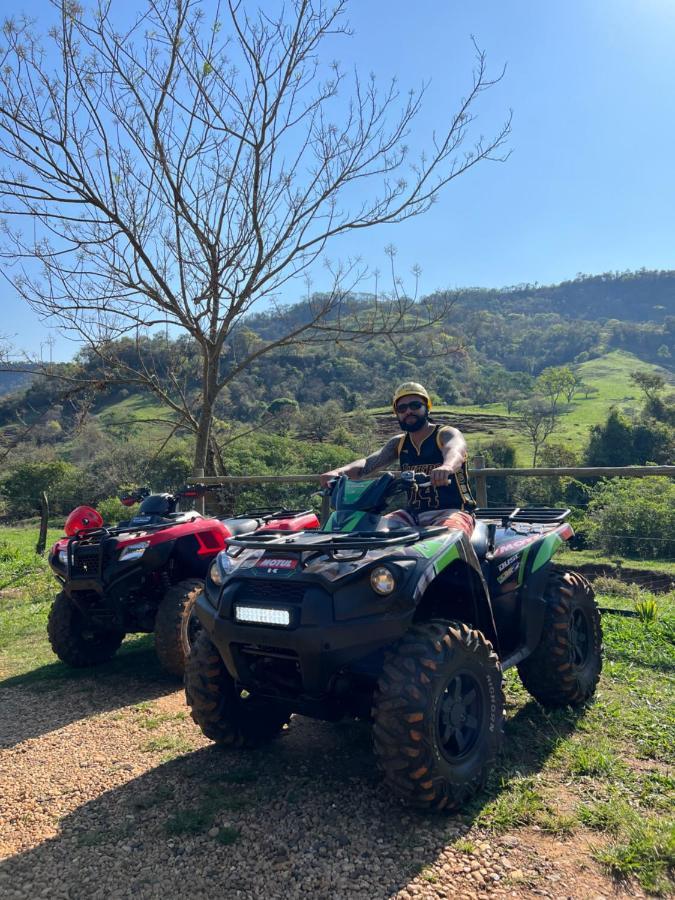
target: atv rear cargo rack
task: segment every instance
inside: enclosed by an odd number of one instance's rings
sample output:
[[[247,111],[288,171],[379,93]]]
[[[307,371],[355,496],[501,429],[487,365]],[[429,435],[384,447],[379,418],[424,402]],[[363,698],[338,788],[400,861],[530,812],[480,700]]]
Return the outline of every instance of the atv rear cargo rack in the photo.
[[[481,520],[500,520],[504,528],[513,523],[528,523],[546,525],[560,524],[570,515],[570,509],[542,507],[484,507],[475,510],[475,518]]]

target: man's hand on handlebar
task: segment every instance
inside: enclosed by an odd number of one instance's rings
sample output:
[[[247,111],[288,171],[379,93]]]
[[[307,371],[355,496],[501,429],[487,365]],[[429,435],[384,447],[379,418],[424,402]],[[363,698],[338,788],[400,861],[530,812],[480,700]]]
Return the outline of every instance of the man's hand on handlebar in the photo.
[[[450,465],[444,464],[433,469],[430,473],[430,481],[434,487],[440,487],[449,485],[449,480],[454,471]]]
[[[334,469],[321,474],[320,477],[320,485],[322,488],[326,488],[330,487],[332,482],[339,477],[343,472],[339,469]]]

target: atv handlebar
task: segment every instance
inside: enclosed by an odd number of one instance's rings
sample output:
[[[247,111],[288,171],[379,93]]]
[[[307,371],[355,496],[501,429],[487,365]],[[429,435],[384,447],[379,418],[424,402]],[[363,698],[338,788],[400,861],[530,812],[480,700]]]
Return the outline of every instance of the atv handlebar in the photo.
[[[218,490],[220,485],[206,485],[202,483],[185,484],[180,490],[173,494],[165,496],[171,496],[175,501],[185,498],[200,498],[210,491]],[[151,489],[144,487],[120,496],[120,501],[126,506],[132,506],[143,501],[146,498],[151,495]]]
[[[428,474],[410,471],[404,471],[399,473],[395,473],[390,471],[384,471],[379,473],[379,477],[386,475],[391,476],[394,480],[392,483],[392,489],[409,489],[414,484],[421,486],[426,486],[432,482]],[[317,493],[330,496],[339,482],[341,478],[348,479],[347,474],[342,474],[329,480],[325,488],[319,490]]]

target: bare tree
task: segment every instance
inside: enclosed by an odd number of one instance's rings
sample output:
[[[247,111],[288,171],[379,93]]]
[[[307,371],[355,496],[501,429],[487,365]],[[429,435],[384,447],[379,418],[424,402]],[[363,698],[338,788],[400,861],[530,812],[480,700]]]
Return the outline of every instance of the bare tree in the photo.
[[[115,339],[178,327],[191,335],[200,356],[201,396],[189,397],[179,374],[159,379],[150,359],[121,367],[126,377],[151,390],[167,407],[171,424],[196,434],[195,467],[206,465],[214,406],[220,391],[263,354],[292,343],[390,335],[432,325],[444,317],[442,305],[417,302],[394,284],[393,296],[358,307],[347,301],[366,271],[359,260],[326,264],[329,289],[307,297],[305,317],[272,340],[253,339],[242,330],[243,319],[262,301],[280,313],[278,293],[289,280],[307,276],[335,237],[424,214],[448,183],[483,160],[499,158],[510,127],[508,121],[489,139],[471,137],[477,98],[497,80],[488,76],[484,54],[477,49],[476,65],[466,94],[415,158],[406,145],[423,102],[424,89],[402,95],[394,80],[381,90],[373,76],[348,80],[337,62],[326,68],[321,55],[326,39],[351,34],[345,18],[347,0],[299,0],[258,9],[243,0],[226,0],[208,20],[198,0],[148,0],[131,23],[113,22],[110,0],[87,12],[74,0],[52,0],[58,20],[48,35],[48,51],[29,20],[6,21],[0,68],[0,193],[6,243],[3,251],[14,287],[38,313],[52,318],[96,349],[105,366],[121,371],[113,352]],[[340,107],[338,97],[346,92],[349,100]]]

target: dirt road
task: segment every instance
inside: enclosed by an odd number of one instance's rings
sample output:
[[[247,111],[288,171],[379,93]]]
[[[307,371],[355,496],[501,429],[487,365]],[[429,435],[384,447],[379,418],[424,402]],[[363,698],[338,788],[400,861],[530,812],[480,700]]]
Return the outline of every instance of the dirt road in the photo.
[[[363,898],[512,897],[591,898],[628,896],[591,861],[587,837],[556,838],[526,827],[498,836],[477,829],[468,817],[429,817],[404,810],[387,794],[376,771],[366,724],[324,724],[297,717],[277,742],[252,753],[224,753],[205,740],[187,715],[182,691],[161,676],[144,679],[125,674],[104,679],[81,678],[57,687],[17,683],[0,689],[0,895],[4,898],[185,898]]]

